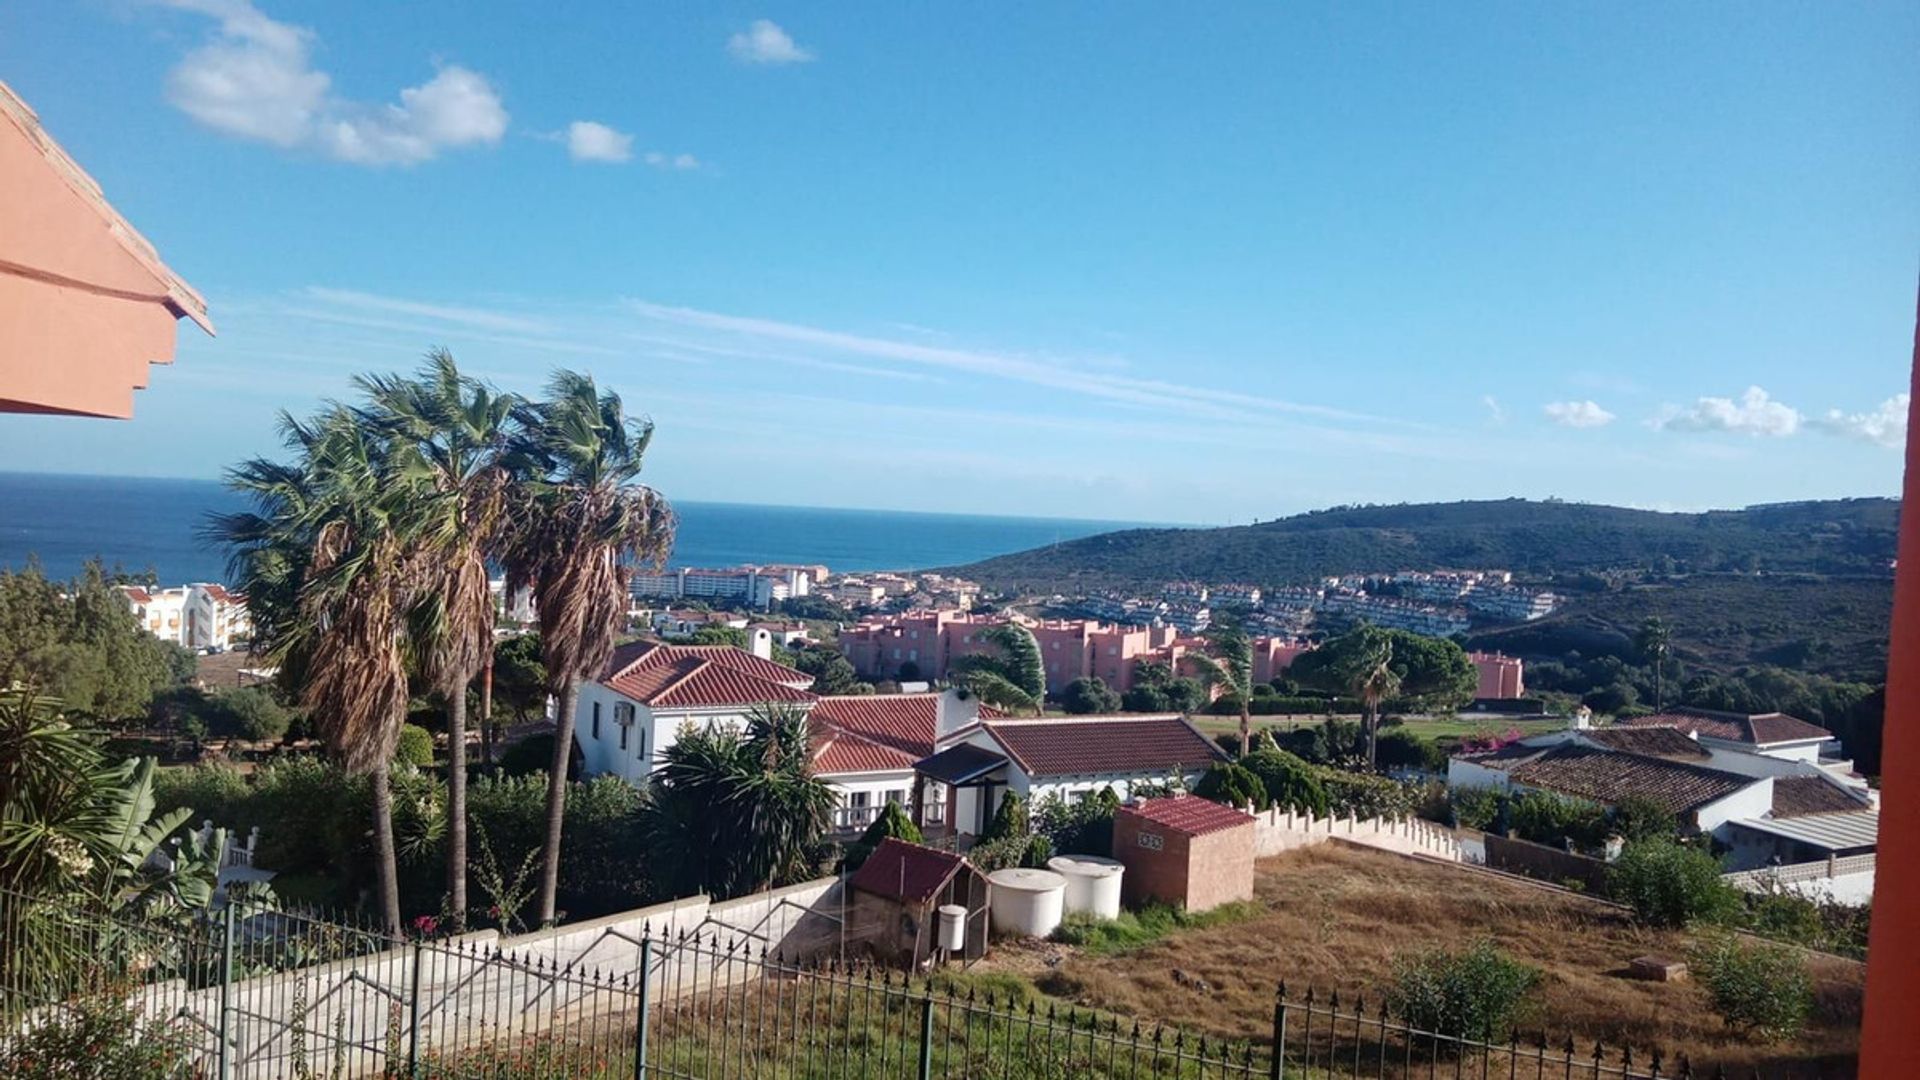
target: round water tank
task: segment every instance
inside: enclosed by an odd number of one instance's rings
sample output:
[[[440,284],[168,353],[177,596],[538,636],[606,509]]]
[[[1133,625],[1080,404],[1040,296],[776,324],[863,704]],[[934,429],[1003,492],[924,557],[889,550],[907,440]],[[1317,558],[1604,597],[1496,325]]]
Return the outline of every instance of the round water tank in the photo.
[[[942,905],[937,910],[939,948],[955,953],[964,952],[966,928],[967,910],[963,905]]]
[[[1069,914],[1090,914],[1101,919],[1117,919],[1121,909],[1121,882],[1125,867],[1117,860],[1100,856],[1075,854],[1056,856],[1048,862],[1049,869],[1063,876],[1066,882],[1064,901],[1065,912]]]
[[[1046,870],[1027,868],[1010,868],[993,872],[988,876],[991,887],[991,914],[993,929],[1004,933],[1023,936],[1046,937],[1062,922],[1066,879],[1059,874]]]

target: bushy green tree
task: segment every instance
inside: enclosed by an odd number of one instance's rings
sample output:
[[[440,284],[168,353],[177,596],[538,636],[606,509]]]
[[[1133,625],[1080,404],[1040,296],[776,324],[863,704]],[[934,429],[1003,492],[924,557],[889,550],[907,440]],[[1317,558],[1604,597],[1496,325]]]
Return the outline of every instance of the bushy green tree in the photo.
[[[542,714],[547,700],[547,676],[538,635],[533,632],[506,637],[497,643],[494,650],[493,693],[496,701],[510,711],[516,723],[524,723]]]
[[[110,724],[145,716],[155,695],[169,687],[182,685],[192,677],[195,662],[191,653],[144,630],[98,561],[88,562],[79,577],[63,585],[48,580],[35,565],[18,572],[0,571],[0,688],[12,688],[58,700],[67,713]]]
[[[249,741],[277,742],[287,733],[292,720],[292,714],[267,687],[245,687],[223,691],[213,696],[211,703],[214,712],[220,719],[220,731],[229,732]]]
[[[1003,795],[987,828],[980,836],[981,841],[1001,840],[1013,836],[1024,836],[1030,834],[1031,826],[1025,801],[1016,793],[1007,790]]]
[[[1631,796],[1616,802],[1608,815],[1607,828],[1629,842],[1651,839],[1676,837],[1680,829],[1680,822],[1676,815],[1659,804],[1640,796]]]
[[[1314,775],[1310,765],[1298,757],[1285,751],[1270,746],[1266,748],[1257,748],[1238,763],[1259,779],[1269,805],[1286,808],[1296,813],[1310,813],[1318,817],[1325,817],[1330,807],[1326,788]]]
[[[1523,1021],[1530,993],[1542,978],[1540,970],[1516,960],[1486,940],[1462,950],[1437,948],[1400,959],[1389,994],[1389,1008],[1404,1022],[1418,1029],[1495,1045],[1511,1037],[1517,1024]]]
[[[1080,715],[1112,713],[1121,707],[1121,696],[1107,686],[1104,681],[1096,676],[1088,676],[1075,679],[1065,687],[1060,696],[1060,706],[1066,713]]]
[[[1038,641],[1026,626],[1015,621],[991,625],[980,633],[980,638],[995,647],[996,652],[965,655],[949,666],[956,683],[989,704],[1009,710],[1038,710],[1045,696],[1045,672]]]
[[[1288,675],[1303,686],[1349,695],[1362,705],[1367,741],[1367,762],[1372,766],[1381,710],[1390,700],[1410,709],[1425,711],[1451,710],[1470,701],[1477,684],[1477,672],[1459,644],[1448,640],[1363,624],[1296,658]]]
[[[1791,1040],[1800,1030],[1813,1007],[1813,990],[1804,955],[1788,946],[1744,942],[1731,933],[1718,933],[1705,938],[1690,955],[1691,968],[1707,990],[1725,1024],[1743,1033],[1770,1041]]]
[[[416,725],[408,724],[402,726],[397,739],[393,760],[420,768],[430,767],[434,762],[435,746],[432,734],[424,728]]]
[[[1195,795],[1235,807],[1251,806],[1256,810],[1263,810],[1269,805],[1269,796],[1261,779],[1238,762],[1219,762],[1207,771],[1195,787]]]
[[[1604,839],[1607,829],[1606,810],[1596,804],[1543,791],[1529,791],[1510,801],[1508,819],[1511,830],[1522,839],[1545,845],[1558,846],[1570,841],[1576,848],[1593,848]]]
[[[1669,839],[1648,839],[1628,845],[1608,871],[1608,889],[1612,898],[1631,907],[1640,921],[1659,927],[1679,928],[1699,923],[1721,922],[1733,916],[1742,906],[1738,893],[1721,878],[1721,865],[1709,854]]]

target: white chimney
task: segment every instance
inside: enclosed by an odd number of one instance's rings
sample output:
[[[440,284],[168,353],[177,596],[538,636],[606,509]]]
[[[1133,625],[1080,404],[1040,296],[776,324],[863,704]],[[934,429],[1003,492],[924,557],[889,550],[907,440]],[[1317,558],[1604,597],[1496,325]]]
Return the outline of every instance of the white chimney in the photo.
[[[752,628],[747,631],[749,642],[749,648],[753,655],[762,659],[771,659],[772,651],[772,635],[769,630],[762,628]]]
[[[1581,731],[1590,730],[1592,726],[1592,710],[1583,704],[1574,711],[1572,729]]]
[[[950,688],[942,692],[936,704],[936,748],[950,734],[979,720],[979,701],[974,695],[963,695],[957,688]]]

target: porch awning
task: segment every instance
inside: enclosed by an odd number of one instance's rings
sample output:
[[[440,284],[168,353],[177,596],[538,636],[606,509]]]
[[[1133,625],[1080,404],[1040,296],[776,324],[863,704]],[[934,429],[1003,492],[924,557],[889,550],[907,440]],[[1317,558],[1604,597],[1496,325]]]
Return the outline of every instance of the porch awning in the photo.
[[[961,743],[916,762],[914,768],[917,773],[949,785],[960,786],[973,782],[1007,765],[1009,761],[1005,756],[971,744]]]

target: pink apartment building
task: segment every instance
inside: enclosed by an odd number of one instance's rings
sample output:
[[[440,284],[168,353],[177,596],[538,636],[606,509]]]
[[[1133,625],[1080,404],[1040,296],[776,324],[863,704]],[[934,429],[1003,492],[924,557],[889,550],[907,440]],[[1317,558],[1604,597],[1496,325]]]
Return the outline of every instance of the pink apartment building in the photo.
[[[1523,662],[1518,658],[1496,653],[1473,652],[1468,655],[1479,675],[1475,696],[1479,699],[1506,700],[1518,699],[1525,696]]]
[[[841,650],[864,679],[899,679],[903,669],[911,676],[931,680],[946,679],[953,662],[961,657],[995,651],[983,634],[989,627],[1005,621],[1005,616],[975,615],[948,609],[915,611],[869,620],[840,633]],[[1039,644],[1048,693],[1058,693],[1076,679],[1094,675],[1122,694],[1133,686],[1135,666],[1142,661],[1164,661],[1181,674],[1193,674],[1180,664],[1186,654],[1203,646],[1198,639],[1180,638],[1172,627],[1123,626],[1088,620],[1023,621]],[[1268,682],[1310,646],[1292,639],[1259,638],[1254,641],[1254,680]]]

